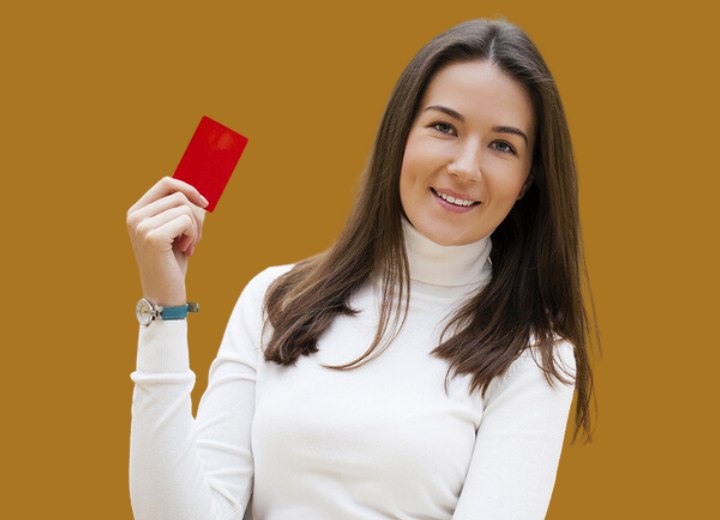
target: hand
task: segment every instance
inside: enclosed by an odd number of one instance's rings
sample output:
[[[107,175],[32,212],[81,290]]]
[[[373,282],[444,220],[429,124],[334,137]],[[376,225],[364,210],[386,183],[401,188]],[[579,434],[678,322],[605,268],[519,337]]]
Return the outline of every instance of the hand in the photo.
[[[169,177],[164,177],[153,186],[128,210],[126,221],[131,242],[139,270],[144,297],[154,304],[166,306],[184,305],[186,301],[185,281],[187,270],[187,257],[192,255],[202,236],[202,229],[205,213],[203,208],[209,205],[196,188],[182,181]]]

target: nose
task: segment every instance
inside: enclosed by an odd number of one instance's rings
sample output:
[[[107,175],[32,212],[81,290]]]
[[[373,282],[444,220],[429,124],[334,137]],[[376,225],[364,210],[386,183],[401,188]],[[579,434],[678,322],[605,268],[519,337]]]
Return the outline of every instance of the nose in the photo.
[[[480,161],[480,144],[474,141],[468,140],[458,147],[456,153],[448,165],[447,170],[450,175],[455,177],[459,180],[467,183],[476,182],[481,178]]]

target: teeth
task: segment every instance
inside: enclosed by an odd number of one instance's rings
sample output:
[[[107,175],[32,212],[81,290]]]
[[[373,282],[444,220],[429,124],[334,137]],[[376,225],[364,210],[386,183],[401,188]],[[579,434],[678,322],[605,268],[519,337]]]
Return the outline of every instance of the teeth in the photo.
[[[464,206],[466,207],[472,205],[473,201],[464,200],[447,195],[438,191],[434,192],[443,199],[452,204],[460,206]]]

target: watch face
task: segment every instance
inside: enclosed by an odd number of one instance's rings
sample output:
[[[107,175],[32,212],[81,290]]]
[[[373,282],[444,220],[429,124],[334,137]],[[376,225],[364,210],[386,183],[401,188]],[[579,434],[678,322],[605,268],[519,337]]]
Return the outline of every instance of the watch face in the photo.
[[[148,325],[153,319],[153,309],[151,304],[145,299],[141,299],[138,303],[136,307],[136,315],[139,322],[144,325]]]

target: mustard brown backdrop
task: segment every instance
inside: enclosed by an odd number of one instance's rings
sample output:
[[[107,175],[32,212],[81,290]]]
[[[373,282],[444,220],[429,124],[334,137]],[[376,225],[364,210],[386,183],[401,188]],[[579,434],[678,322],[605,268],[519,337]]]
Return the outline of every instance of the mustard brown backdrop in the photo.
[[[190,317],[191,364],[197,375],[196,405],[234,303],[247,281],[266,266],[297,261],[329,246],[345,222],[384,107],[397,77],[416,51],[433,36],[469,18],[502,17],[523,27],[539,46],[557,80],[570,123],[579,171],[582,225],[604,347],[604,357],[594,356],[599,411],[593,444],[569,446],[568,432],[548,517],[552,520],[626,518],[706,518],[715,505],[718,430],[714,425],[718,360],[717,319],[717,100],[715,16],[694,0],[676,4],[607,1],[600,3],[546,1],[366,2],[100,2],[72,1],[5,4],[0,11],[3,205],[2,294],[3,496],[1,518],[131,518],[127,480],[131,395],[138,326],[133,313],[141,288],[125,224],[126,211],[160,176],[171,175],[201,115],[208,115],[249,137],[248,145],[216,211],[207,216],[203,238],[189,264],[188,296],[201,303],[201,313]]]

